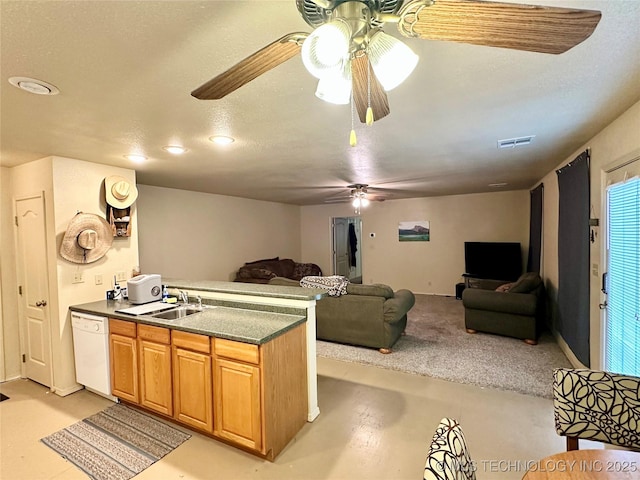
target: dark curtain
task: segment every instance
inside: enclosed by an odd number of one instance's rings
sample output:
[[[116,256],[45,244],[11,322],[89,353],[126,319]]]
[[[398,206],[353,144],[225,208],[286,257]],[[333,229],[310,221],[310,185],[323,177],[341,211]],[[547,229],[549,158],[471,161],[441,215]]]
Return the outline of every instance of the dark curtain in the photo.
[[[589,342],[589,332],[590,328],[589,309],[589,211],[590,200],[589,179],[589,152],[585,151],[569,164],[557,170],[559,190],[558,264],[559,274],[558,297],[558,320],[557,329],[580,362],[586,366],[590,367]]]
[[[534,189],[530,191],[530,224],[529,247],[527,267],[527,272],[533,272],[540,273],[541,253],[542,231],[543,190],[543,184],[541,184]]]

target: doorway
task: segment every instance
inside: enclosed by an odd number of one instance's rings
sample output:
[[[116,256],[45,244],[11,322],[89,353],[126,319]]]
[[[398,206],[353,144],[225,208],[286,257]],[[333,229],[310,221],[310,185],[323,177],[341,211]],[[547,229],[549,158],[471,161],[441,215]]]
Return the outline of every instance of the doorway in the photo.
[[[332,238],[333,274],[344,276],[352,283],[362,283],[362,264],[361,243],[362,222],[360,217],[334,217],[332,220]]]

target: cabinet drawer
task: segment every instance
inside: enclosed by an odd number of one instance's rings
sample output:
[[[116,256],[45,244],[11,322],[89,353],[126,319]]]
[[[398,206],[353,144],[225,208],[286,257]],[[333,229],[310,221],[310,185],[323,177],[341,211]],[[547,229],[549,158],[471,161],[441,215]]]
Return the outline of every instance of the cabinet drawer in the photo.
[[[142,339],[149,340],[158,343],[166,344],[170,344],[170,330],[166,328],[155,326],[148,325],[144,324],[138,324],[138,337]]]
[[[118,334],[124,336],[132,337],[136,337],[136,323],[132,322],[114,319],[109,319],[109,332],[113,334]]]
[[[173,330],[171,333],[173,345],[194,351],[205,353],[210,353],[210,337],[203,335],[190,333],[177,330]]]
[[[259,349],[257,345],[217,338],[213,338],[212,340],[214,352],[218,356],[234,359],[248,363],[259,364],[260,357],[259,354]]]

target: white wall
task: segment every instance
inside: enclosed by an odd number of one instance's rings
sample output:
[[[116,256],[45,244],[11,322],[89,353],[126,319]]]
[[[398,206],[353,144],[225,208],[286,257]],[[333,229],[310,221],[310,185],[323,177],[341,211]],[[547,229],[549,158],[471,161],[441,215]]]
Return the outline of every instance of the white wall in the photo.
[[[246,262],[269,257],[291,258],[297,261],[313,261],[300,255],[300,207],[291,205],[144,185],[139,185],[139,213],[138,222],[140,230],[140,264],[142,273],[159,273],[165,277],[227,281],[234,280],[236,271]]]
[[[106,205],[104,189],[104,178],[113,175],[118,175],[127,179],[134,186],[136,182],[135,171],[88,162],[57,157],[53,157],[53,177],[56,247],[56,274],[55,281],[58,291],[58,313],[59,317],[58,332],[60,343],[57,359],[56,382],[57,388],[65,388],[75,383],[75,372],[73,361],[71,326],[68,309],[70,305],[105,299],[105,291],[112,288],[114,275],[118,272],[124,272],[127,278],[131,277],[132,268],[139,264],[138,251],[138,232],[136,203],[132,208],[131,217],[131,237],[114,238],[112,246],[104,257],[95,262],[85,265],[75,264],[64,259],[58,254],[62,239],[69,223],[78,211],[97,214],[106,219]],[[73,283],[74,273],[79,271],[83,274],[84,283]],[[102,275],[103,285],[96,285],[95,275]]]
[[[636,154],[640,154],[640,103],[639,101],[603,130],[560,163],[557,168],[547,174],[542,180],[544,184],[543,234],[543,269],[552,308],[553,320],[557,319],[558,257],[558,204],[559,200],[557,176],[555,170],[567,164],[588,147],[591,151],[590,169],[591,199],[594,214],[602,221],[605,217],[604,207],[605,191],[603,187],[604,167]],[[601,359],[602,352],[601,335],[601,312],[598,305],[604,300],[600,291],[601,262],[605,254],[605,245],[599,228],[598,235],[590,250],[590,265],[596,264],[596,271],[590,278],[590,354],[591,368],[597,369],[604,368]]]
[[[385,283],[395,289],[407,288],[416,293],[455,294],[455,284],[461,281],[461,276],[464,272],[464,241],[497,241],[520,242],[523,248],[523,259],[528,253],[530,199],[528,190],[503,192],[372,202],[362,213],[362,257],[363,283]],[[305,259],[319,264],[325,274],[332,274],[331,233],[330,226],[332,216],[351,216],[351,206],[347,204],[334,205],[302,206],[302,254]],[[430,222],[430,242],[398,242],[398,225],[400,221],[426,220]],[[371,238],[370,233],[375,233],[375,238]]]
[[[70,305],[105,299],[105,291],[111,287],[111,277],[118,271],[124,271],[129,278],[132,268],[139,264],[138,256],[137,227],[135,206],[132,213],[132,237],[125,239],[115,239],[112,247],[102,259],[87,265],[73,264],[59,256],[60,243],[70,221],[77,212],[94,213],[104,217],[106,213],[106,204],[104,198],[104,178],[111,175],[121,175],[135,185],[135,171],[60,157],[50,157],[11,168],[12,180],[11,191],[12,198],[19,197],[43,191],[45,195],[49,294],[48,304],[51,327],[51,336],[53,371],[53,382],[52,389],[61,394],[69,393],[76,388],[70,319],[67,309]],[[15,318],[4,318],[5,327],[19,328],[17,314]],[[84,283],[72,284],[74,272],[82,272]],[[94,277],[99,274],[103,276],[104,285],[96,285]],[[18,282],[14,273],[9,283],[14,285]],[[3,303],[8,300],[6,287],[3,291]]]

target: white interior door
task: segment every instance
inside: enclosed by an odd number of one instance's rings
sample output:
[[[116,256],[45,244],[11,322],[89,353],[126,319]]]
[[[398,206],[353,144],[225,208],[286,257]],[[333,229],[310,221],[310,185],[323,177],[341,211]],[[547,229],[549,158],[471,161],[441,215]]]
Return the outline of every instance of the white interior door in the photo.
[[[40,195],[16,200],[17,234],[17,268],[21,294],[19,295],[22,344],[25,376],[46,386],[51,387],[51,363],[50,326],[48,300],[48,286],[45,217],[44,195]]]
[[[341,275],[349,278],[350,271],[347,247],[348,243],[348,218],[333,218],[333,244],[334,266],[334,275]]]
[[[640,158],[607,173],[606,246],[606,262],[607,280],[605,288],[606,296],[606,308],[603,313],[604,335],[604,364],[606,370],[632,375],[640,375],[640,304]]]

